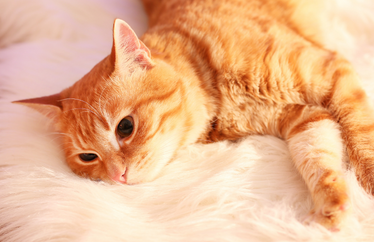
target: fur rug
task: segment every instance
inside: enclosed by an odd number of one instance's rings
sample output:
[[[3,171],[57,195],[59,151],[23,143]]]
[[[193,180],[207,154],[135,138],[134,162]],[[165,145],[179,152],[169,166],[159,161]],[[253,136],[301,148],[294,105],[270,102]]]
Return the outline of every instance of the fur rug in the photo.
[[[285,143],[277,138],[266,136],[253,136],[236,143],[223,142],[207,145],[193,145],[180,152],[176,160],[164,170],[162,177],[151,183],[133,186],[109,185],[80,178],[73,174],[65,164],[58,140],[45,118],[30,109],[9,102],[15,100],[53,94],[75,82],[110,51],[112,23],[115,17],[125,19],[140,36],[146,29],[146,18],[139,0],[0,0],[0,242],[86,241],[84,242],[119,241],[143,242],[152,241],[215,241],[340,241],[374,241],[374,199],[360,188],[352,171],[345,172],[352,196],[352,213],[340,232],[332,233],[316,224],[307,226],[302,223],[304,217],[312,207],[312,201],[305,185],[293,166]],[[352,61],[362,78],[364,86],[374,102],[374,3],[370,0],[329,0],[309,9],[310,21],[320,29],[326,46],[339,51]],[[302,0],[308,5],[316,0]]]

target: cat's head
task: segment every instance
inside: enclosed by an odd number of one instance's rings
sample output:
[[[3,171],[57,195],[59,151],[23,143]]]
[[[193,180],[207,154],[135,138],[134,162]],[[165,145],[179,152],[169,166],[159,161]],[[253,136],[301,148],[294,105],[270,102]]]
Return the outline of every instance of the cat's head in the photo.
[[[189,82],[183,81],[178,73],[168,64],[160,59],[152,58],[149,50],[136,36],[129,26],[121,20],[117,19],[114,24],[113,33],[113,46],[111,54],[99,63],[86,75],[72,86],[54,95],[15,102],[26,105],[42,113],[53,121],[57,130],[63,134],[63,145],[66,156],[67,163],[76,174],[96,180],[129,184],[134,184],[151,181],[159,175],[165,165],[170,162],[178,149],[185,145],[196,141],[205,128],[207,119],[207,111],[204,105],[206,101],[198,89],[196,95],[190,96]]]

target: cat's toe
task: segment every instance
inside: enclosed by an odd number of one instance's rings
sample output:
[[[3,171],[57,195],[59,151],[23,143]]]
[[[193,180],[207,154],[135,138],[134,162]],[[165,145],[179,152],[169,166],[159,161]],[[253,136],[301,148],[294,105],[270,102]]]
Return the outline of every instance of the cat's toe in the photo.
[[[307,217],[305,218],[304,223],[308,225],[315,222],[323,226],[327,229],[333,232],[339,232],[341,225],[348,213],[350,209],[350,203],[347,196],[347,199],[343,199],[338,203],[329,203],[325,204],[319,208],[314,208],[316,209],[311,210]]]
[[[331,216],[335,214],[343,212],[349,209],[350,205],[350,204],[348,201],[348,196],[344,197],[346,198],[340,199],[343,201],[338,201],[330,202],[330,204],[325,204],[322,208],[321,212],[323,216]]]

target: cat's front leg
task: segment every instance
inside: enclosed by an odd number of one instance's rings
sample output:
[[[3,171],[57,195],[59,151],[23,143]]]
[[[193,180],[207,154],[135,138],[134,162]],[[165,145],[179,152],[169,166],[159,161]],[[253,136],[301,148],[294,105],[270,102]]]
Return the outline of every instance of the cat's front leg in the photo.
[[[279,126],[283,137],[287,140],[292,158],[295,166],[302,176],[306,183],[311,193],[314,204],[314,207],[305,221],[306,223],[316,222],[333,231],[338,231],[341,223],[348,212],[350,204],[347,187],[343,174],[343,166],[342,162],[343,150],[343,144],[338,124],[333,119],[329,112],[323,108],[314,106],[292,105],[288,105],[284,110]]]
[[[317,51],[310,52],[313,56],[317,56],[316,61],[309,61],[306,59],[300,59],[298,63],[310,63],[311,67],[301,66],[300,68],[308,69],[309,68],[313,69],[312,74],[309,79],[304,78],[304,83],[300,89],[304,98],[309,104],[318,105],[328,109],[334,118],[339,124],[341,129],[342,137],[346,146],[349,159],[349,163],[355,172],[358,180],[366,191],[374,196],[374,110],[367,95],[360,84],[360,78],[350,63],[338,54],[331,52],[318,50],[323,54],[318,57]]]
[[[354,70],[351,64],[346,61],[337,62],[335,64],[335,71],[331,79],[331,84],[330,93],[324,97],[322,104],[333,114],[335,119],[339,122],[342,132],[342,136],[346,144],[350,165],[355,171],[358,180],[366,191],[374,196],[374,110],[367,95],[361,86],[359,78],[357,74]]]

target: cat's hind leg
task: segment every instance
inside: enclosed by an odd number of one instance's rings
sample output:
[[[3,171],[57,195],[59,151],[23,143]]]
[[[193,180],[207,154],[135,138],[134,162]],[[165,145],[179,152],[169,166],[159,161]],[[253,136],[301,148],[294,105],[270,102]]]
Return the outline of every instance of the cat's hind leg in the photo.
[[[333,231],[338,230],[340,224],[346,215],[349,209],[349,201],[348,192],[343,174],[343,145],[339,126],[327,110],[321,107],[316,106],[294,105],[288,105],[284,108],[283,115],[280,119],[279,128],[281,135],[287,141],[292,158],[295,166],[305,181],[311,193],[314,204],[314,207],[305,222],[316,222]]]

